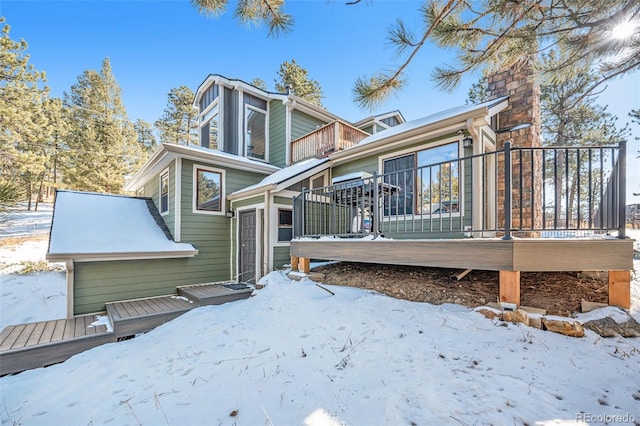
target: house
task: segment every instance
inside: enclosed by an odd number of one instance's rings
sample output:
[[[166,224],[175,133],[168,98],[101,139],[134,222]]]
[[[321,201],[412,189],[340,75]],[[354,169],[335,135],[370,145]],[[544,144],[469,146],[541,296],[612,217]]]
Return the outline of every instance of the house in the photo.
[[[314,158],[351,147],[369,135],[345,120],[294,95],[267,92],[237,79],[229,79],[219,75],[209,75],[197,90],[193,106],[199,110],[199,146],[162,144],[141,168],[128,180],[124,188],[136,197],[125,197],[61,191],[56,202],[48,259],[67,264],[69,316],[104,310],[105,302],[173,293],[175,286],[234,279],[251,283],[268,272],[289,262],[289,243],[292,233],[292,197],[301,186],[327,185],[326,175],[312,176]],[[152,227],[140,225],[140,221],[148,224],[156,223],[167,239],[164,243],[189,249],[162,253],[135,246],[134,241],[143,237],[127,230],[135,229],[149,231]],[[92,246],[70,243],[66,232],[75,220],[74,235],[92,235]],[[92,206],[82,221],[77,221],[69,204]],[[149,207],[144,220],[124,213],[143,205]],[[108,217],[117,217],[122,227],[105,227]],[[287,169],[294,161],[300,164]]]
[[[632,244],[623,238],[604,238],[600,235],[616,230],[624,238],[624,209],[621,228],[618,195],[624,191],[623,147],[555,149],[539,148],[537,90],[525,72],[509,70],[490,78],[491,100],[478,105],[464,105],[407,122],[398,110],[350,123],[291,94],[270,93],[238,80],[210,74],[197,90],[193,106],[199,110],[200,146],[162,145],[124,187],[137,195],[132,200],[155,206],[148,210],[171,243],[189,245],[175,257],[143,257],[140,252],[114,253],[55,252],[56,229],[63,211],[56,206],[49,259],[66,261],[69,285],[73,287],[70,314],[94,312],[112,300],[167,294],[177,286],[233,279],[249,283],[289,262],[291,257],[493,270],[500,271],[502,301],[519,304],[519,271],[538,270],[608,270],[610,279],[610,303],[628,307]],[[564,170],[557,158],[579,162],[578,158],[592,158],[577,165],[589,185],[586,195],[579,191],[575,209],[569,201],[560,206],[564,216],[544,214],[551,201],[568,198],[565,190],[550,183],[547,174]],[[542,238],[555,231],[590,232],[593,238],[583,240]],[[605,157],[620,160],[606,169],[595,165]],[[85,223],[86,231],[101,228],[95,223]],[[534,121],[532,126],[520,126],[525,121]]]

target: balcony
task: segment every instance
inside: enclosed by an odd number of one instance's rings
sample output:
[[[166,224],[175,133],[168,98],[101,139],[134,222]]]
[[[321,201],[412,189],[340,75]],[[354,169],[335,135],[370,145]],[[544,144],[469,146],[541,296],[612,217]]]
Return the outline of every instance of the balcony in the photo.
[[[310,158],[326,156],[332,152],[346,149],[355,146],[361,141],[371,135],[342,121],[337,120],[293,141],[292,142],[292,164]]]

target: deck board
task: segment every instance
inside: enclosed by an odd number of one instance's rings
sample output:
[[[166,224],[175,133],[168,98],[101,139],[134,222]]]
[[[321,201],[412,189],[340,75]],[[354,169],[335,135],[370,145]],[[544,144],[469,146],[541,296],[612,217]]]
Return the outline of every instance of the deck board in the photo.
[[[62,320],[59,320],[55,321],[55,326],[54,331],[51,338],[51,342],[62,340],[64,333],[66,321],[61,319]]]
[[[23,347],[26,345],[32,333],[33,333],[37,323],[31,323],[27,324],[15,341],[11,346],[10,350],[11,349]]]
[[[11,331],[7,337],[2,343],[2,346],[0,346],[0,350],[7,350],[11,348],[27,325],[23,324],[22,325],[10,326]]]
[[[43,332],[40,337],[38,341],[39,345],[41,343],[46,343],[51,342],[51,341],[55,327],[55,322],[53,321],[48,321],[45,325]]]
[[[23,346],[32,346],[37,344],[44,329],[46,324],[46,322],[38,322],[33,330],[30,335],[26,342]],[[11,348],[14,349],[15,345]]]

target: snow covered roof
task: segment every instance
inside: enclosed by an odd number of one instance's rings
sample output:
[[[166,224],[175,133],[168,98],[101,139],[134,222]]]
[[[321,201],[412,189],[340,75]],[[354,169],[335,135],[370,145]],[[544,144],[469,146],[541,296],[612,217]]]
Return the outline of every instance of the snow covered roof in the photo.
[[[417,119],[403,123],[377,133],[362,140],[357,146],[366,145],[380,140],[385,139],[420,128],[428,126],[454,117],[467,115],[476,111],[481,112],[486,111],[485,113],[490,114],[489,109],[506,101],[509,97],[503,97],[480,104],[470,105],[464,105],[452,108]]]
[[[298,181],[318,172],[316,169],[328,162],[330,158],[314,158],[302,161],[288,167],[282,169],[266,177],[258,183],[244,188],[229,195],[229,200],[238,199],[243,197],[270,189],[277,189],[278,185],[286,183],[286,186],[290,186]]]
[[[102,260],[189,257],[195,256],[198,252],[191,244],[174,242],[151,199],[104,194],[70,191],[57,191],[47,257],[50,261],[59,261],[68,259],[81,260]]]

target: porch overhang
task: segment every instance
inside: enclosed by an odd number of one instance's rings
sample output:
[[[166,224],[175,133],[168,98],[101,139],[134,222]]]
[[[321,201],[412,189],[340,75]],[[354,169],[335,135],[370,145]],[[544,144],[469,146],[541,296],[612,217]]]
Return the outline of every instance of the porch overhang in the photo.
[[[633,241],[629,239],[606,238],[598,239],[518,239],[508,240],[484,239],[410,240],[402,239],[394,240],[380,239],[374,240],[360,239],[292,240],[290,246],[291,255],[295,257],[340,261],[464,269],[534,272],[631,270],[633,266]]]

